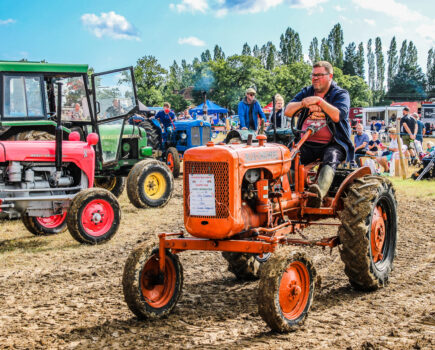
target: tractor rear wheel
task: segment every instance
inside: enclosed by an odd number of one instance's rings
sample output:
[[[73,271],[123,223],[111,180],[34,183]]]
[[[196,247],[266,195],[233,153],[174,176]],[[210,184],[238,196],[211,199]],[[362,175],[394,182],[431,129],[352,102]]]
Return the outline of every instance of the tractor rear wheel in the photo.
[[[67,215],[67,223],[70,233],[74,239],[81,243],[92,244],[98,244],[110,240],[117,231],[119,227],[121,218],[121,212],[119,204],[115,196],[107,190],[100,188],[88,188],[78,193],[73,199]]]
[[[180,159],[179,154],[176,148],[174,147],[169,147],[166,152],[166,163],[171,171],[172,171],[174,178],[178,178],[180,174]]]
[[[245,253],[222,252],[222,256],[227,260],[228,264],[228,270],[234,274],[238,280],[245,281],[255,280],[259,278],[260,270],[262,266],[267,260],[271,256],[268,254],[264,254],[261,256]]]
[[[144,129],[145,129],[147,138],[147,145],[152,147],[153,150],[158,150],[160,149],[162,140],[161,139],[161,132],[159,131],[157,126],[153,124],[153,122],[149,120],[143,120],[138,126]]]
[[[46,235],[51,235],[60,233],[65,231],[67,226],[66,219],[67,213],[66,211],[61,214],[55,215],[48,217],[32,217],[25,214],[22,217],[22,221],[24,225],[28,230],[28,231],[37,236]]]
[[[261,272],[258,294],[258,306],[259,314],[272,330],[279,332],[288,332],[293,330],[302,325],[306,318],[313,300],[316,278],[316,271],[311,261],[303,253],[297,252],[289,252],[289,249],[281,249],[274,254],[264,266]]]
[[[127,193],[131,203],[137,208],[156,207],[162,207],[166,205],[172,196],[174,185],[173,175],[167,166],[162,162],[152,159],[147,159],[135,164],[135,165],[130,172],[127,179]]]
[[[366,176],[355,180],[346,191],[347,197],[343,200],[344,208],[340,216],[342,223],[338,232],[341,244],[340,253],[341,258],[345,265],[345,272],[352,286],[359,290],[371,291],[383,286],[387,283],[389,275],[393,267],[393,262],[395,255],[397,236],[397,205],[393,186],[388,179],[377,176]]]
[[[169,250],[166,251],[165,270],[164,274],[160,276],[159,269],[159,249],[150,245],[146,242],[134,249],[127,259],[124,269],[122,282],[125,301],[132,312],[140,319],[149,318],[159,318],[168,315],[175,307],[182,293],[183,281],[183,271],[182,266],[177,255],[172,254]]]
[[[103,188],[109,191],[113,194],[118,198],[123,193],[125,186],[125,178],[120,176],[110,176],[108,177],[95,177],[94,184],[94,186],[99,188]]]

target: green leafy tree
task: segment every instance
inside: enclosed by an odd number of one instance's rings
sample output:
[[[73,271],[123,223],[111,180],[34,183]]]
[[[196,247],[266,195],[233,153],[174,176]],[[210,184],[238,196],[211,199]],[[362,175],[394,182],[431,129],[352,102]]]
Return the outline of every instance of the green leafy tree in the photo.
[[[356,76],[346,75],[338,68],[334,68],[334,79],[340,87],[344,88],[349,92],[351,104],[351,107],[365,107],[369,106],[372,99],[372,93],[369,87],[362,77]]]
[[[367,52],[368,72],[368,84],[371,90],[375,92],[375,56],[372,50],[372,39],[369,39],[367,45]]]
[[[312,64],[313,64],[318,61],[320,61],[320,54],[319,50],[318,39],[315,37],[314,37],[310,44],[309,49],[309,53],[308,55]]]
[[[158,62],[156,58],[150,55],[139,58],[134,69],[135,81],[136,81],[138,97],[141,102],[148,106],[162,105],[163,101],[163,97],[162,90],[167,72]]]
[[[343,73],[345,74],[352,75],[356,75],[357,68],[357,64],[356,60],[357,60],[356,46],[354,42],[352,42],[346,47],[345,51],[345,55],[343,65]]]
[[[211,54],[209,50],[208,49],[202,53],[201,56],[201,61],[204,62],[208,62],[212,60]]]
[[[330,50],[331,60],[333,65],[341,69],[343,66],[343,43],[344,45],[343,36],[343,32],[340,23],[337,23],[333,28],[329,34],[328,39],[328,45]]]
[[[399,59],[398,64],[398,71],[400,71],[405,67],[407,59],[407,40],[404,40],[402,43],[400,51]]]
[[[273,85],[275,89],[272,94],[280,93],[285,99],[286,103],[292,99],[303,87],[311,85],[311,79],[312,65],[308,64],[304,62],[296,62],[289,65],[285,65],[281,66],[275,68],[272,73],[273,79]]]
[[[266,45],[266,52],[265,67],[267,70],[271,70],[275,67],[276,61],[277,51],[275,45],[271,42],[269,41]]]
[[[384,93],[385,67],[384,56],[382,50],[382,44],[381,40],[378,36],[375,40],[375,45],[376,67],[376,98],[379,100],[383,97]]]
[[[253,48],[252,53],[255,58],[260,58],[261,53],[259,48],[256,44]]]
[[[387,83],[388,89],[390,88],[392,81],[394,77],[397,73],[398,67],[398,56],[396,39],[397,38],[393,37],[390,43],[390,45],[389,49],[387,53],[387,59],[388,63],[387,72]]]
[[[216,45],[214,49],[214,58],[213,58],[214,60],[225,59],[225,55],[221,47],[217,45]]]
[[[242,53],[242,55],[251,56],[251,49],[249,45],[247,44],[249,43],[245,43],[243,46]]]
[[[321,46],[320,51],[321,60],[330,62],[332,61],[331,57],[330,48],[329,50],[328,40],[325,38],[323,38],[321,42]]]
[[[303,62],[302,45],[299,35],[296,31],[289,27],[285,30],[285,34],[282,34],[280,38],[280,55],[281,59],[284,64],[290,64],[296,62]]]
[[[355,70],[355,74],[363,79],[365,78],[365,69],[364,67],[365,63],[364,46],[363,42],[359,42],[361,43],[358,46],[358,50],[356,55]]]
[[[432,48],[428,51],[427,66],[427,75],[428,87],[428,91],[432,93],[435,93],[435,52],[434,48]]]

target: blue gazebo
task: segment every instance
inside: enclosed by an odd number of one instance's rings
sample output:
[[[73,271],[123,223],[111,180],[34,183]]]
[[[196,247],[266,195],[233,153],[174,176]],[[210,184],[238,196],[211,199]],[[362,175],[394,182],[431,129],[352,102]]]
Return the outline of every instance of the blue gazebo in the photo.
[[[207,112],[209,114],[224,114],[229,113],[227,109],[220,106],[209,100],[206,100]],[[191,109],[190,110],[189,112],[192,116],[194,112],[197,115],[202,115],[203,113],[204,103],[203,103],[199,105]]]

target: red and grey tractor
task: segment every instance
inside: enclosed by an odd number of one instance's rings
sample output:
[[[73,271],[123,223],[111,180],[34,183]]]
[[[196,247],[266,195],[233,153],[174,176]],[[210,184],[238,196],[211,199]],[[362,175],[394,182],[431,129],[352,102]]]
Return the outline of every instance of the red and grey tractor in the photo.
[[[300,148],[310,136],[321,128],[312,126],[304,131],[293,129],[293,133],[302,133],[300,140],[289,148],[281,144],[267,143],[265,135],[257,135],[258,144],[248,140],[247,144],[215,145],[211,142],[206,146],[187,150],[184,159],[184,224],[187,232],[160,233],[158,246],[154,247],[148,242],[141,244],[130,254],[124,267],[123,282],[124,297],[129,308],[137,317],[153,319],[167,315],[173,310],[181,295],[183,284],[183,268],[177,255],[188,250],[221,251],[232,272],[240,279],[260,279],[258,290],[258,311],[265,322],[275,331],[286,332],[298,327],[304,322],[314,298],[317,279],[316,267],[306,254],[294,247],[338,247],[351,285],[358,290],[375,290],[387,283],[392,267],[396,249],[397,229],[396,201],[393,186],[388,179],[372,175],[368,167],[353,169],[342,167],[337,169],[331,187],[318,208],[310,198],[317,196],[307,189],[318,182],[315,164],[301,165]],[[315,225],[320,229],[336,225],[339,229],[337,235],[315,239],[302,233],[304,228]]]
[[[55,131],[55,140],[35,141],[28,140],[8,141],[0,141],[0,211],[3,216],[20,214],[25,227],[32,233],[36,235],[54,234],[62,231],[67,227],[74,238],[81,243],[96,244],[109,240],[119,228],[121,213],[119,204],[115,196],[105,189],[94,188],[95,152],[93,148],[98,142],[98,135],[94,133],[88,134],[86,142],[80,141],[80,135],[76,132],[70,133],[68,140],[64,140],[61,122],[61,84],[58,83],[57,124]],[[27,95],[27,100],[23,94],[21,99],[3,101],[2,115],[7,115],[21,106],[27,114],[35,113],[35,108],[39,107],[34,95]],[[24,77],[22,81],[27,91],[31,90],[32,78]],[[20,93],[18,84],[12,86],[16,93]],[[5,83],[3,76],[1,83]],[[18,106],[19,101],[22,105]]]
[[[129,67],[91,75],[91,84],[88,83],[88,65],[60,64],[37,62],[0,62],[1,96],[0,100],[2,112],[1,121],[0,140],[18,140],[53,139],[58,117],[56,111],[58,107],[56,83],[62,83],[61,117],[64,134],[64,139],[68,139],[68,132],[73,131],[78,132],[83,142],[90,133],[98,134],[98,141],[95,147],[95,186],[110,190],[116,197],[120,195],[126,186],[130,202],[138,208],[166,206],[172,195],[174,186],[172,173],[165,164],[153,158],[153,149],[148,145],[147,134],[145,128],[127,123],[131,116],[142,112],[137,96],[133,68]]]

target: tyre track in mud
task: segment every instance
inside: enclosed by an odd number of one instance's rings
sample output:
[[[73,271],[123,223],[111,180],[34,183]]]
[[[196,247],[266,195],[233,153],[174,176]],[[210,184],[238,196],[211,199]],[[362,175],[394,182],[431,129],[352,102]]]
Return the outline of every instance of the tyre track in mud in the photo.
[[[227,263],[218,252],[187,252],[180,255],[185,277],[183,292],[179,304],[168,318],[155,321],[138,321],[128,309],[123,298],[121,282],[123,267],[128,255],[138,241],[154,239],[157,232],[176,232],[183,228],[182,179],[175,180],[176,192],[166,208],[151,210],[138,210],[129,203],[125,194],[120,198],[123,214],[120,230],[111,241],[101,246],[81,246],[70,237],[68,232],[53,237],[34,237],[25,231],[20,221],[3,223],[0,244],[0,348],[22,349],[33,348],[41,349],[130,348],[244,348],[261,349],[276,348],[405,349],[434,347],[435,316],[434,303],[434,235],[435,199],[409,199],[398,194],[399,234],[395,266],[388,287],[372,293],[357,292],[350,287],[337,250],[323,252],[320,248],[305,249],[322,280],[322,286],[316,293],[312,307],[304,326],[298,331],[287,334],[273,334],[258,315],[256,290],[259,282],[239,283],[227,269]],[[314,236],[330,236],[336,234],[336,227],[323,227],[306,230]]]

